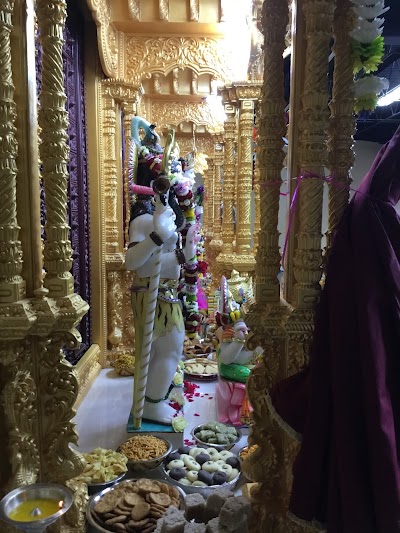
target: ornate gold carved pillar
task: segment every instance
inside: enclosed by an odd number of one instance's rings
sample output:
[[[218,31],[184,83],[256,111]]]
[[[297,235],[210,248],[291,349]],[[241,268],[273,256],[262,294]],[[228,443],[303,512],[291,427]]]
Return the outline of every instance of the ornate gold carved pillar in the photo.
[[[250,328],[251,336],[248,342],[250,348],[263,346],[265,356],[260,365],[253,370],[247,384],[249,398],[254,410],[252,414],[252,428],[249,443],[258,445],[257,450],[246,459],[243,466],[245,474],[253,481],[258,483],[251,494],[253,515],[252,524],[254,531],[262,531],[266,533],[284,533],[295,531],[286,518],[286,507],[287,491],[285,479],[285,437],[270,416],[266,406],[266,392],[285,375],[286,360],[285,351],[285,333],[283,326],[290,310],[280,299],[280,289],[277,277],[279,272],[281,258],[279,248],[278,218],[281,178],[284,157],[282,137],[285,133],[284,110],[284,61],[282,55],[285,48],[285,36],[288,19],[288,4],[279,0],[265,0],[262,13],[262,24],[265,41],[264,48],[264,78],[261,96],[257,148],[257,164],[259,171],[260,193],[260,228],[256,261],[256,300],[246,316],[246,322]]]
[[[237,139],[237,112],[236,105],[229,102],[229,88],[224,88],[222,92],[222,96],[224,103],[225,111],[227,118],[224,125],[224,188],[223,207],[222,232],[222,241],[221,252],[217,257],[216,261],[220,270],[229,274],[233,267],[234,253],[233,244],[235,237],[233,219],[233,205],[235,200],[236,178],[236,169],[235,142]]]
[[[213,287],[218,286],[222,272],[226,272],[225,270],[221,270],[221,265],[218,259],[223,249],[223,230],[221,220],[221,211],[222,199],[223,201],[225,210],[225,188],[224,191],[224,196],[222,196],[221,165],[222,166],[224,159],[223,145],[217,141],[214,135],[214,172],[213,195],[213,208],[212,239],[209,245],[209,249],[211,250],[211,270],[213,277]]]
[[[308,172],[322,177],[328,162],[325,133],[329,125],[328,90],[327,77],[329,58],[329,47],[333,19],[334,3],[329,0],[305,0],[303,8],[306,27],[307,48],[306,53],[306,66],[300,123],[299,158],[300,174],[304,177],[300,183],[298,204],[299,220],[299,231],[297,237],[297,246],[294,257],[295,293],[295,307],[301,309],[313,309],[319,298],[322,267],[321,232],[323,191],[324,181],[317,177],[307,177]]]
[[[140,0],[128,0],[129,11],[130,17],[134,20],[139,21],[140,19]]]
[[[260,96],[261,88],[261,82],[234,83],[235,94],[239,102],[239,120],[237,176],[237,191],[236,198],[237,212],[236,235],[236,256],[234,262],[235,269],[241,272],[246,272],[250,274],[254,271],[255,263],[254,253],[251,249],[251,242],[252,238],[251,231],[253,172],[253,140],[255,109],[255,104]]]
[[[15,123],[16,117],[10,35],[13,29],[14,9],[15,1],[0,1],[0,43],[2,54],[0,65],[0,107],[1,111],[0,136],[0,189],[3,201],[0,216],[0,244],[2,251],[0,262],[0,329],[1,333],[0,352],[0,429],[2,436],[0,440],[0,452],[2,459],[2,466],[0,470],[0,497],[23,483],[35,483],[39,471],[39,447],[37,427],[38,419],[32,357],[29,344],[23,340],[31,329],[35,321],[29,301],[21,299],[25,296],[25,282],[20,275],[22,268],[22,255],[17,218],[16,180],[17,174],[16,160],[18,152]],[[17,17],[17,23],[22,24],[21,18]],[[23,80],[17,78],[17,84]],[[10,530],[3,525],[6,532]],[[25,453],[21,454],[21,448]]]
[[[11,57],[10,34],[12,27],[11,15],[14,7],[14,1],[2,1],[0,5],[0,45],[2,52],[2,59],[0,65],[0,107],[2,111],[1,122],[1,131],[2,149],[0,153],[0,193],[2,200],[2,205],[0,211],[0,241],[2,245],[2,251],[0,255],[0,303],[14,303],[25,296],[25,282],[20,275],[22,270],[22,256],[21,243],[19,239],[19,227],[17,221],[16,190],[16,183],[17,169],[16,165],[17,149],[17,142],[15,136],[15,122],[16,110],[14,98],[14,86],[12,76]]]
[[[164,21],[168,21],[169,19],[169,0],[159,0],[159,16],[160,20]]]
[[[237,191],[236,249],[236,254],[246,256],[250,255],[251,225],[251,197],[253,170],[253,147],[254,109],[254,100],[241,100],[239,114],[239,138],[240,146],[239,153]]]
[[[214,205],[215,183],[215,164],[213,155],[207,159],[208,168],[207,175],[206,198],[205,221],[205,233],[207,240],[211,240],[213,235],[214,215]]]
[[[64,83],[62,54],[64,29],[66,16],[66,0],[59,0],[49,3],[43,0],[37,0],[37,15],[43,52],[42,67],[41,106],[39,113],[39,123],[41,127],[41,137],[40,152],[46,200],[46,237],[44,252],[46,274],[44,290],[36,290],[37,297],[33,302],[35,309],[52,317],[53,323],[48,318],[36,334],[47,334],[47,339],[40,342],[39,379],[40,438],[42,443],[41,458],[41,470],[43,479],[64,482],[80,473],[83,465],[80,455],[66,445],[76,440],[72,419],[74,415],[73,407],[78,393],[78,386],[75,372],[65,358],[61,348],[66,343],[71,347],[77,347],[81,338],[74,328],[88,309],[88,305],[74,292],[74,280],[69,271],[72,265],[71,250],[67,221],[67,189],[68,175],[67,166],[69,155],[67,140],[68,117],[65,107],[66,99]],[[54,303],[60,308],[54,316]],[[44,297],[47,292],[53,302]]]
[[[117,175],[118,170],[116,156],[116,105],[115,100],[111,93],[108,81],[103,82],[103,126],[104,166],[104,173],[106,177],[105,184],[105,220],[106,242],[106,253],[115,253],[119,251],[118,241],[119,237],[117,214],[117,186],[118,182]]]
[[[222,243],[221,229],[222,231],[221,216],[221,207],[223,199],[222,190],[221,172],[221,168],[223,163],[223,151],[222,145],[218,145],[220,146],[220,151],[215,150],[214,155],[214,201],[213,206],[214,210],[213,219],[213,240],[219,242],[217,243]]]
[[[339,185],[329,184],[328,209],[328,230],[326,234],[328,254],[331,247],[334,233],[349,199],[349,187],[351,183],[351,168],[354,162],[353,141],[353,135],[355,128],[353,82],[353,68],[354,64],[350,39],[348,35],[354,26],[354,17],[350,0],[337,0],[333,26],[334,32],[334,42],[335,64],[333,84],[333,97],[330,103],[331,119],[329,130],[329,137],[330,175],[335,182],[339,182]]]
[[[198,22],[199,18],[199,0],[189,0],[189,1],[190,21],[197,22]]]

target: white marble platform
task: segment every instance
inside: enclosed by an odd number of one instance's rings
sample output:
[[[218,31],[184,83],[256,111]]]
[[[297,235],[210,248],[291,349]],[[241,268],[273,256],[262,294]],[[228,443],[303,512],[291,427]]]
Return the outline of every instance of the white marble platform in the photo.
[[[79,437],[78,448],[81,452],[89,452],[98,447],[109,449],[115,449],[128,438],[133,435],[126,432],[126,426],[132,402],[133,390],[133,377],[120,377],[111,369],[103,369],[97,377],[88,393],[79,407],[74,421],[76,424]],[[198,382],[199,388],[195,391],[201,395],[193,397],[194,402],[185,402],[185,415],[188,425],[183,434],[161,434],[172,441],[173,445],[179,446],[184,439],[191,439],[190,431],[195,425],[216,420],[215,403],[215,382]],[[247,432],[243,431],[244,435],[233,451],[234,452],[247,444]]]

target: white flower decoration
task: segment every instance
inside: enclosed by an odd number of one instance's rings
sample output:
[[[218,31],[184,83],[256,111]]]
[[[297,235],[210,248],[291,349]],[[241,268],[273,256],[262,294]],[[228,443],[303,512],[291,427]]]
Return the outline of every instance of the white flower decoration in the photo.
[[[389,88],[389,82],[386,78],[382,78],[375,76],[368,76],[357,80],[354,84],[354,92],[356,99],[370,94],[374,94],[378,95]]]

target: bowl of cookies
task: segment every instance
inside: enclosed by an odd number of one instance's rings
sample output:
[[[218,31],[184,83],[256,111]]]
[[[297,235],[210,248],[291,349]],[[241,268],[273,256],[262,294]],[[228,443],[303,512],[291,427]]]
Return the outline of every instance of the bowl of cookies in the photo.
[[[242,436],[242,434],[240,430],[234,427],[217,422],[212,422],[198,425],[193,428],[191,433],[195,441],[202,446],[206,446],[220,450],[230,450],[238,443]]]
[[[156,528],[157,520],[161,518],[167,513],[169,508],[180,508],[183,502],[184,492],[177,487],[167,481],[161,481],[142,478],[135,480],[126,480],[104,490],[90,499],[86,513],[89,523],[100,533],[118,532],[125,533],[130,531],[140,533],[152,533]]]
[[[223,487],[233,491],[240,477],[240,462],[237,456],[228,450],[219,451],[214,448],[201,448],[194,446],[182,446],[167,456],[163,463],[164,472],[168,479],[187,494],[198,492],[207,498],[215,489]]]
[[[127,471],[127,464],[128,460],[126,456],[113,450],[97,448],[91,452],[82,454],[85,461],[85,467],[83,473],[75,479],[82,481],[88,485],[88,491],[90,495],[94,494],[123,479]]]
[[[117,451],[121,453],[127,457],[127,463],[128,469],[136,472],[141,471],[152,470],[160,466],[164,459],[172,451],[172,445],[168,440],[148,434],[141,434],[130,438],[118,447]]]

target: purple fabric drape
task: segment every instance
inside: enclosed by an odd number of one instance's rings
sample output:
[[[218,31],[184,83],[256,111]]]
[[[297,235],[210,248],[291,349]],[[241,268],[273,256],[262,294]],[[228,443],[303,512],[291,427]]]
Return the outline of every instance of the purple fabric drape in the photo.
[[[400,530],[400,222],[395,206],[400,198],[400,127],[391,141],[382,148],[347,209],[339,226],[329,259],[326,282],[317,311],[313,347],[309,368],[279,384],[270,394],[274,414],[302,436],[301,448],[293,469],[294,478],[290,506],[290,512],[303,521],[324,523],[328,533],[393,533]]]

